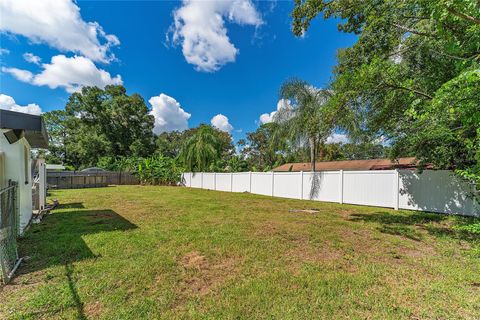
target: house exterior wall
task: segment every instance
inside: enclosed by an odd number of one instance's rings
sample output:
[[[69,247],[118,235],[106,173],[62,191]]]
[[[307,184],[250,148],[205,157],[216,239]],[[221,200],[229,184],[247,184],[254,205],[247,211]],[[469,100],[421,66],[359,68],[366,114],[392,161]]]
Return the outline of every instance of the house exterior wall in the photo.
[[[3,154],[4,160],[4,177],[0,177],[0,180],[4,187],[9,179],[18,183],[18,190],[19,202],[18,200],[20,220],[19,221],[19,231],[21,235],[31,220],[33,210],[32,207],[32,186],[31,167],[30,146],[27,141],[23,138],[13,144],[9,144],[3,133],[0,133],[0,150]],[[25,159],[25,152],[24,147],[27,147],[27,159]],[[27,165],[26,176],[25,175],[25,161],[28,161]]]

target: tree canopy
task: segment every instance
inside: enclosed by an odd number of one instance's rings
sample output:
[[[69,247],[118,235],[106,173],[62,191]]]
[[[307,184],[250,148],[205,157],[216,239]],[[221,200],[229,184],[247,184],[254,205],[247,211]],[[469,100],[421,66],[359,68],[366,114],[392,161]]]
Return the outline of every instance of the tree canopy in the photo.
[[[214,171],[219,169],[219,167],[225,167],[225,163],[221,166],[218,164],[229,160],[233,153],[233,147],[230,135],[227,133],[218,130],[209,125],[200,125],[197,129],[196,127],[193,134],[183,145],[179,157],[184,166],[187,171],[197,172],[202,171]]]
[[[340,18],[339,31],[358,34],[358,40],[352,47],[339,51],[331,87],[333,94],[330,102],[333,107],[348,110],[350,117],[359,120],[360,125],[349,129],[352,135],[369,135],[372,139],[382,137],[392,145],[392,157],[412,154],[423,163],[431,163],[438,168],[454,168],[458,173],[480,183],[480,5],[477,0],[443,0],[437,1],[403,0],[364,1],[348,0],[321,1],[315,0],[296,0],[293,12],[293,33],[300,35],[307,31],[313,19],[319,14],[324,18]]]
[[[50,155],[67,164],[72,165],[76,168],[95,166],[101,158],[106,157],[112,158],[134,156],[147,156],[152,153],[154,148],[152,131],[154,118],[148,113],[148,109],[142,97],[137,94],[127,95],[124,86],[107,86],[104,90],[94,87],[84,87],[81,92],[73,93],[69,98],[64,111],[54,111],[45,113],[45,121],[50,134],[51,142]]]
[[[245,139],[240,140],[238,144],[241,148],[241,153],[248,163],[252,171],[262,171],[269,170],[285,162],[286,146],[284,139],[274,141],[274,137],[275,133],[278,129],[278,124],[274,122],[263,124],[256,130],[252,132],[248,132]]]
[[[336,124],[334,119],[326,106],[331,93],[328,90],[318,89],[299,79],[292,79],[285,82],[280,89],[280,97],[285,100],[291,102],[287,106],[278,110],[274,116],[274,121],[278,126],[278,135],[288,140],[292,146],[304,146],[307,142],[310,150],[310,159],[312,171],[315,171],[315,164],[317,153],[317,146],[323,144],[334,129]]]

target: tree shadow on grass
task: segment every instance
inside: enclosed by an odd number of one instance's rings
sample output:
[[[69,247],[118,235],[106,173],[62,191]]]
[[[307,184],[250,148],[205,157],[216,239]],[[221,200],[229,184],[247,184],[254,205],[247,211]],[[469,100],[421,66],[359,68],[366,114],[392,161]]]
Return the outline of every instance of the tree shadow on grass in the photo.
[[[75,281],[73,278],[73,268],[72,264],[65,264],[65,269],[66,273],[65,273],[72,298],[74,304],[77,311],[77,319],[82,320],[87,319],[84,309],[84,303],[82,302],[77,290]]]
[[[468,231],[468,226],[479,224],[480,219],[474,217],[454,216],[449,216],[445,214],[430,213],[426,212],[403,213],[377,212],[369,214],[352,214],[349,221],[362,221],[370,223],[375,223],[380,225],[377,229],[383,233],[402,236],[414,240],[418,241],[422,240],[422,234],[419,230],[426,230],[429,234],[439,238],[447,238],[461,240],[476,243],[480,242],[480,234],[474,232]]]
[[[82,202],[73,202],[75,203],[59,204],[56,209],[56,210],[69,209],[83,209],[85,208]]]
[[[65,267],[65,275],[72,298],[72,305],[77,311],[77,319],[86,319],[83,302],[81,301],[73,275],[73,263],[86,259],[95,259],[100,256],[94,254],[83,240],[82,236],[96,233],[133,230],[138,227],[112,210],[70,210],[84,207],[81,203],[71,203],[60,206],[51,215],[47,215],[41,224],[32,226],[23,238],[19,240],[19,251],[21,256],[29,258],[22,264],[17,274],[25,274],[45,269],[52,266],[61,265]]]
[[[52,214],[45,217],[41,224],[33,225],[19,242],[19,251],[22,256],[28,256],[27,262],[23,264],[20,273],[26,273],[43,269],[52,266],[69,264],[81,260],[97,257],[89,248],[82,238],[85,235],[106,232],[131,230],[138,227],[133,224],[112,210],[63,210],[78,207],[77,203],[63,205],[55,210]]]

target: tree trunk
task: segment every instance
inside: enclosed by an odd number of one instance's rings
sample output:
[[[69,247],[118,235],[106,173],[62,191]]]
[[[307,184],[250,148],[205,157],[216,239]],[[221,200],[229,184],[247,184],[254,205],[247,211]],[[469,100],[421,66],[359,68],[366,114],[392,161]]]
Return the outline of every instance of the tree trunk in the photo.
[[[322,144],[319,144],[318,149],[319,149],[318,154],[319,152],[319,161],[325,161],[325,150],[323,142]]]
[[[310,152],[311,170],[313,172],[315,172],[315,154],[317,153],[315,151],[316,145],[314,136],[309,138]]]

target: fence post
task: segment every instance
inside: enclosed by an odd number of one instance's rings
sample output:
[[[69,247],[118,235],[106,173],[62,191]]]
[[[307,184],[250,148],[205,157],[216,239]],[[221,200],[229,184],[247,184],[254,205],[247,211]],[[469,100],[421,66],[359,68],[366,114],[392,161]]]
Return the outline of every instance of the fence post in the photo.
[[[192,184],[193,174],[194,173],[190,172],[190,187],[192,187]]]
[[[214,190],[216,190],[216,172],[214,172]]]
[[[303,194],[304,180],[304,174],[303,170],[300,172],[301,176],[301,183],[300,198],[302,201],[304,198]]]
[[[344,175],[344,171],[342,170],[340,170],[339,175],[340,176],[339,179],[340,179],[339,184],[339,203],[342,204],[343,204],[343,193],[344,187],[343,189]]]
[[[39,163],[39,209],[42,210],[45,208],[46,193],[47,187],[46,166],[45,161],[41,160]]]
[[[201,189],[203,189],[203,172],[201,172]]]
[[[271,194],[273,198],[274,194],[274,171],[272,171],[272,175],[270,176],[272,176],[272,180],[271,180],[272,182],[272,186],[271,184],[272,189]]]
[[[251,194],[252,190],[252,173],[253,172],[249,171],[249,191]]]
[[[399,173],[398,169],[395,169],[394,172],[394,209],[397,210],[399,209]]]
[[[233,174],[231,171],[230,176],[230,192],[233,192]]]

